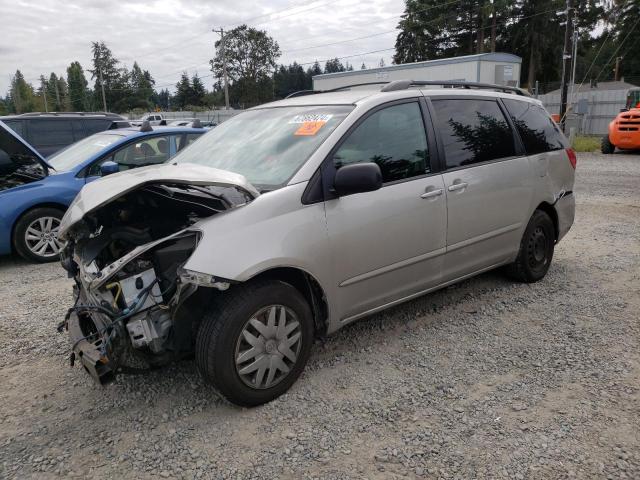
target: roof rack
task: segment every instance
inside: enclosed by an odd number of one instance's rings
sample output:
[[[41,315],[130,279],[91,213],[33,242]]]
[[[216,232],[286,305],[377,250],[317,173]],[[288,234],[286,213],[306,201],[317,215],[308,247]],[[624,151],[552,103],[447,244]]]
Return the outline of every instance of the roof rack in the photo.
[[[376,82],[372,82],[353,84],[335,88],[327,90],[302,90],[294,92],[286,96],[285,99],[301,96],[314,94],[325,93],[329,93],[339,91],[348,88],[363,86],[374,85],[388,84],[390,82],[381,81]]]
[[[386,86],[380,90],[384,92],[407,89],[413,86],[440,86],[456,88],[475,89],[487,89],[501,91],[507,93],[513,93],[524,96],[530,96],[528,92],[518,87],[493,84],[475,82],[457,81],[424,81],[402,80],[390,81]]]
[[[380,92],[388,92],[408,89],[415,86],[439,86],[455,88],[476,89],[486,89],[500,91],[507,93],[512,93],[523,96],[531,96],[528,92],[518,87],[484,83],[460,81],[424,81],[402,80],[396,80],[388,82],[371,82],[347,85],[328,90],[303,90],[291,93],[286,98],[314,94],[335,92],[354,87],[384,84]]]
[[[106,112],[30,112],[21,114],[19,115],[23,117],[52,116],[101,116],[109,118],[123,118],[119,115],[114,113]]]
[[[144,120],[141,125],[139,131],[142,132],[148,132],[153,131],[153,129],[149,121],[150,120]]]

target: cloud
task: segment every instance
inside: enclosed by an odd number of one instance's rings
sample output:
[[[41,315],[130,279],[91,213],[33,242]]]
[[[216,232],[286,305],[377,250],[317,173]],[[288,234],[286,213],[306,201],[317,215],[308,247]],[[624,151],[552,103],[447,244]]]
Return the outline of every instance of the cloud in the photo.
[[[208,61],[214,54],[214,43],[219,37],[210,30],[224,26],[228,29],[245,22],[267,32],[278,42],[283,53],[279,63],[305,63],[394,47],[395,32],[323,47],[307,48],[376,34],[394,29],[404,8],[404,0],[319,0],[299,5],[291,0],[273,0],[268,3],[251,0],[240,2],[200,0],[121,0],[117,2],[98,0],[74,0],[62,2],[58,0],[0,0],[0,9],[5,20],[0,45],[0,96],[8,90],[11,77],[18,68],[34,86],[42,73],[48,77],[51,72],[66,75],[66,68],[73,61],[79,61],[85,70],[91,67],[90,45],[92,41],[103,40],[121,62],[130,67],[135,60],[155,78],[158,87],[173,89],[181,71],[186,70],[189,74],[210,75]],[[357,69],[363,61],[373,68],[382,57],[389,65],[392,51],[348,58]],[[214,79],[207,77],[205,83],[209,89]],[[91,85],[90,72],[85,72]]]

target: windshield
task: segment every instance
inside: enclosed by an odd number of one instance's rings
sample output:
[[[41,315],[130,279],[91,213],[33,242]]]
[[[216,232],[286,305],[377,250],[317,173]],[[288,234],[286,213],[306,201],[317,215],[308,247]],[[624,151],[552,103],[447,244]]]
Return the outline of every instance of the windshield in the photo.
[[[244,175],[250,183],[262,190],[270,190],[284,185],[305,162],[316,149],[352,110],[352,106],[333,106],[276,107],[247,111],[231,118],[203,136],[196,142],[177,155],[171,162],[186,163],[195,163],[226,170]]]
[[[626,107],[627,109],[636,108],[640,108],[640,90],[631,90],[628,92],[627,99]]]
[[[72,169],[86,160],[90,157],[112,144],[122,139],[123,135],[98,133],[81,140],[58,152],[57,152],[46,160],[56,171],[64,171]]]

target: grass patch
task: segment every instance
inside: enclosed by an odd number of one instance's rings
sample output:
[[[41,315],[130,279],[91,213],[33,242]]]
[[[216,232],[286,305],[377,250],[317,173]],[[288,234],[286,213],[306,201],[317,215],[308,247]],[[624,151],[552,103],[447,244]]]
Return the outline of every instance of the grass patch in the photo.
[[[597,136],[576,136],[573,145],[574,150],[578,152],[589,152],[600,151],[601,143],[601,137]]]

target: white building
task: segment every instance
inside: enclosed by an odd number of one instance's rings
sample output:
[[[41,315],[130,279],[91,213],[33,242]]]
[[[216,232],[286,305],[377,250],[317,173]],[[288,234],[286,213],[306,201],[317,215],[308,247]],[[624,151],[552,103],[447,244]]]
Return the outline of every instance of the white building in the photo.
[[[313,77],[313,90],[328,90],[354,84],[373,82],[382,82],[407,79],[412,80],[463,81],[487,83],[512,86],[519,86],[520,71],[522,59],[516,55],[505,53],[485,53],[481,54],[395,65],[385,67],[317,75]]]

